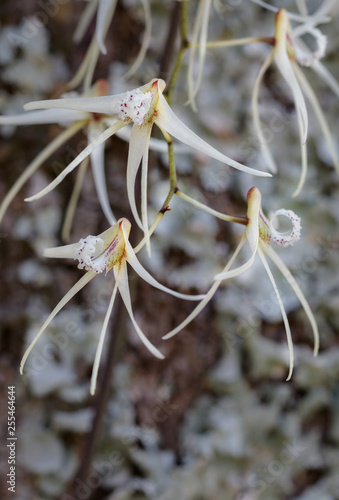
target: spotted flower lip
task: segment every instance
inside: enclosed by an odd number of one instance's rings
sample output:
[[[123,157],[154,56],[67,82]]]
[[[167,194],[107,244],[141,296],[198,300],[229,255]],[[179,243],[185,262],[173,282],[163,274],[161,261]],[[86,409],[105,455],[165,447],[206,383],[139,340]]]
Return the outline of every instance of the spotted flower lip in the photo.
[[[78,267],[87,271],[85,275],[73,286],[52,311],[27,349],[21,361],[20,372],[23,373],[23,368],[30,353],[41,336],[58,312],[88,283],[99,274],[113,270],[115,282],[111,298],[100,335],[94,362],[91,381],[91,394],[94,394],[102,350],[110,316],[112,311],[117,291],[119,291],[134,327],[142,342],[153,355],[160,359],[164,358],[163,354],[149,341],[136,322],[132,308],[127,270],[127,262],[137,274],[149,284],[162,291],[181,299],[195,301],[204,299],[204,295],[189,295],[177,292],[166,287],[154,279],[138,260],[128,239],[131,227],[130,222],[125,218],[121,218],[116,224],[97,236],[88,236],[77,243],[45,250],[44,256],[51,258],[70,258],[78,261]]]
[[[249,191],[247,197],[248,207],[244,233],[233,255],[222,272],[216,275],[214,283],[204,298],[193,311],[181,324],[166,335],[163,339],[168,339],[175,335],[191,322],[207,304],[212,298],[223,281],[237,276],[245,272],[253,265],[256,255],[258,254],[274,289],[284,322],[289,352],[289,369],[287,380],[291,378],[293,371],[294,360],[292,336],[286,312],[277,286],[265,255],[267,255],[277,267],[291,287],[304,310],[312,328],[314,339],[314,356],[319,352],[319,336],[317,324],[309,305],[298,284],[287,267],[270,245],[271,240],[283,246],[292,245],[300,236],[300,218],[291,211],[282,209],[273,214],[273,219],[278,216],[286,216],[291,220],[292,228],[289,234],[285,233],[281,234],[274,228],[273,221],[268,220],[261,209],[261,194],[258,188],[252,187]],[[231,269],[238,255],[246,240],[248,241],[251,252],[249,259],[241,266]],[[233,220],[228,215],[226,220]],[[245,224],[240,219],[240,223]]]
[[[181,121],[171,109],[163,95],[166,84],[162,79],[153,79],[152,81],[137,89],[116,95],[84,98],[48,100],[30,103],[25,106],[26,110],[39,109],[63,109],[103,114],[117,121],[109,127],[91,143],[61,172],[57,178],[36,195],[27,199],[28,202],[42,197],[53,189],[97,147],[129,123],[133,124],[130,141],[127,165],[127,194],[134,219],[143,231],[146,239],[146,245],[149,246],[148,231],[147,198],[148,150],[152,128],[154,124],[183,143],[207,155],[241,171],[265,177],[271,174],[252,169],[224,155],[200,138]],[[136,178],[139,168],[141,162],[141,218],[136,205],[135,192]]]

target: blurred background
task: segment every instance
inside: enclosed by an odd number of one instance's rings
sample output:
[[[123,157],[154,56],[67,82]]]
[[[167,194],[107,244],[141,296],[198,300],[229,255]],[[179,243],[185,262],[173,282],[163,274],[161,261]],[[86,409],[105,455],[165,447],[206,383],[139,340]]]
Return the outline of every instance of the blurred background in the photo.
[[[42,258],[43,249],[61,244],[61,226],[75,179],[75,171],[47,196],[30,204],[23,201],[55,178],[56,167],[80,152],[86,142],[82,131],[65,144],[33,175],[10,206],[0,226],[1,276],[0,301],[0,353],[1,431],[0,474],[2,499],[39,500],[339,500],[339,357],[338,206],[339,180],[316,118],[309,107],[309,170],[304,188],[298,198],[291,197],[300,175],[300,151],[296,115],[289,90],[274,66],[268,70],[260,90],[260,112],[279,171],[272,179],[250,177],[195,152],[175,155],[180,189],[218,211],[234,215],[246,215],[246,193],[254,184],[262,191],[265,214],[280,208],[292,209],[302,218],[302,237],[293,247],[276,249],[301,286],[317,319],[320,333],[320,355],[314,359],[312,331],[298,300],[278,271],[274,273],[290,320],[296,359],[293,379],[286,383],[288,356],[285,332],[275,294],[259,259],[247,273],[224,283],[208,306],[187,328],[167,342],[160,339],[190,313],[194,306],[156,290],[129,271],[134,314],[145,335],[167,356],[163,362],[153,357],[140,342],[120,300],[115,305],[108,332],[95,397],[89,396],[89,381],[98,338],[114,283],[112,273],[96,278],[58,314],[33,351],[23,376],[18,375],[22,354],[52,309],[82,275],[73,261]],[[80,65],[94,33],[95,19],[78,45],[71,39],[86,2],[73,0],[4,0],[0,7],[0,109],[2,114],[21,113],[24,102],[60,96]],[[173,95],[173,108],[187,125],[228,156],[260,170],[266,170],[252,123],[251,94],[259,69],[271,48],[261,43],[247,46],[207,51],[202,84],[197,97],[198,113],[186,106],[188,53],[185,57]],[[204,293],[229,259],[244,230],[174,199],[152,239],[152,259],[140,252],[142,262],[159,281],[184,293]],[[144,12],[139,0],[119,0],[106,40],[107,55],[100,55],[94,79],[107,78],[112,95],[142,85],[157,76],[169,80],[180,44],[179,23],[180,1],[151,1],[152,35],[146,57],[138,71],[127,82],[124,77],[138,53],[144,29]],[[58,124],[0,128],[0,198],[4,197],[26,166],[62,129]],[[210,4],[209,40],[274,35],[274,14],[246,0],[216,0]],[[115,136],[106,142],[105,161],[109,196],[114,215],[132,219],[127,201],[125,174],[128,144]],[[107,229],[89,169],[85,177],[70,238],[71,242]],[[150,152],[149,206],[152,221],[168,192],[168,164],[166,155]],[[338,98],[309,67],[303,70],[317,95],[338,148]],[[14,385],[16,394],[16,493],[8,492],[7,403],[8,387]],[[339,14],[333,10],[332,21],[320,27],[329,40],[324,65],[339,80],[338,47]],[[198,4],[195,0],[189,2],[189,26],[191,34]],[[296,11],[295,1],[275,1],[274,5]],[[311,14],[323,2],[315,0],[306,3]],[[142,236],[135,226],[130,237],[135,244]]]

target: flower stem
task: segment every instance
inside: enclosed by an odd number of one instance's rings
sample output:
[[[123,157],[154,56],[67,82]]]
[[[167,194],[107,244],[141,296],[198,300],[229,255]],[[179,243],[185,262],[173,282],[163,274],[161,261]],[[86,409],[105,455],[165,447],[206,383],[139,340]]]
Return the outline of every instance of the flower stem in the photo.
[[[213,42],[207,42],[206,45],[207,48],[212,48],[229,47],[245,45],[245,44],[252,43],[260,42],[265,43],[272,45],[274,44],[274,38],[272,37],[247,37],[245,38],[235,39],[215,41]],[[200,44],[195,45],[198,47],[199,45]]]
[[[237,216],[233,216],[227,215],[217,211],[194,199],[187,195],[177,188],[175,191],[175,194],[184,200],[199,208],[212,215],[220,219],[225,221],[232,222],[243,225],[247,225],[248,221],[247,217]]]

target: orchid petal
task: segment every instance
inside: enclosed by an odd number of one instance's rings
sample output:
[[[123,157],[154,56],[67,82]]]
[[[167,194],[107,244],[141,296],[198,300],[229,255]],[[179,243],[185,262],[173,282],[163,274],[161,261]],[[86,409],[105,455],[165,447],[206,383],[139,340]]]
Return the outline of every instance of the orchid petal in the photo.
[[[252,112],[254,124],[254,127],[258,136],[261,149],[268,166],[272,173],[277,173],[277,167],[263,134],[258,107],[259,101],[259,89],[264,75],[271,64],[275,55],[271,52],[266,59],[263,64],[258,75],[253,88],[252,99]]]
[[[118,271],[115,266],[113,269],[118,288],[126,308],[134,327],[138,334],[140,339],[151,353],[156,357],[160,359],[164,359],[163,355],[147,338],[138,325],[134,317],[132,307],[130,294],[128,280],[126,261],[122,261]]]
[[[34,196],[24,199],[29,202],[34,200],[39,199],[51,191],[62,182],[63,179],[71,172],[88,156],[89,156],[96,147],[105,141],[110,137],[115,134],[117,130],[124,126],[123,122],[119,120],[119,121],[110,127],[105,130],[100,136],[96,138],[95,142],[88,145],[67,167],[47,186]]]
[[[189,97],[188,101],[192,106],[193,110],[198,111],[195,103],[195,99],[201,83],[206,52],[206,45],[208,34],[208,28],[209,16],[211,5],[211,0],[206,0],[202,2],[199,2],[192,38],[191,46],[188,69],[188,95]],[[195,79],[194,75],[194,65],[196,48],[198,44],[199,39],[199,50],[198,73]]]
[[[150,136],[149,143],[149,149],[156,152],[164,153],[168,153],[168,143],[163,140],[151,137]],[[131,132],[131,128],[126,126],[117,132],[116,135],[121,139],[126,142],[130,142]],[[191,148],[190,148],[183,144],[179,144],[175,143],[177,144],[173,144],[173,149],[174,153],[179,154],[188,154],[192,152]]]
[[[68,203],[65,215],[64,221],[61,232],[61,237],[62,241],[66,242],[70,239],[70,234],[74,218],[76,207],[79,199],[82,186],[85,175],[89,162],[89,157],[86,157],[80,165],[78,170],[70,199]]]
[[[96,388],[97,378],[103,347],[109,321],[112,311],[118,287],[119,274],[118,274],[113,290],[109,305],[107,310],[102,328],[100,333],[99,340],[96,352],[92,371],[90,387],[90,391],[91,395],[94,395]]]
[[[59,109],[81,111],[106,114],[115,114],[119,113],[121,100],[126,97],[126,93],[117,94],[117,95],[90,97],[82,97],[58,99],[35,101],[25,104],[24,110],[43,109]]]
[[[239,275],[248,270],[253,265],[258,248],[259,242],[259,222],[261,203],[261,196],[260,191],[256,188],[252,188],[248,193],[248,213],[247,211],[248,221],[243,238],[247,239],[252,252],[250,257],[247,262],[235,269],[230,271],[224,271],[218,274],[213,278],[216,280],[222,280],[231,278]]]
[[[278,268],[285,278],[293,290],[300,302],[311,325],[313,333],[314,339],[314,355],[317,356],[319,349],[319,333],[317,324],[315,318],[305,297],[299,286],[296,281],[287,267],[277,254],[271,247],[266,247],[265,251]]]
[[[0,116],[0,125],[14,125],[18,126],[23,125],[54,124],[55,123],[60,124],[77,121],[84,120],[88,120],[88,113],[76,111],[65,109],[62,110],[51,111],[49,110],[45,110],[27,113],[22,113],[14,115],[4,115]]]
[[[107,190],[105,175],[104,153],[106,144],[102,143],[93,149],[90,155],[93,176],[98,197],[101,207],[108,221],[111,226],[116,223],[116,219],[112,211],[109,200]],[[96,139],[100,136],[101,130],[99,127],[94,126],[89,128],[88,135],[89,143],[95,143]]]
[[[165,341],[172,337],[178,333],[183,329],[197,316],[208,303],[212,298],[223,280],[216,280],[213,284],[209,291],[200,303],[185,320],[174,329],[164,336],[162,337]],[[232,265],[240,251],[245,241],[245,236],[244,234],[238,245],[232,257],[224,269],[223,273],[227,272]]]
[[[43,256],[49,258],[67,258],[74,259],[75,252],[79,249],[79,242],[73,244],[58,246],[60,247],[53,247],[45,249],[43,253]]]
[[[81,16],[73,35],[73,41],[78,44],[83,37],[91,21],[94,16],[99,0],[92,0],[88,2],[87,1],[87,5],[84,10]]]
[[[147,192],[148,170],[148,143],[142,158],[141,179],[141,218],[145,239],[146,249],[149,257],[151,257],[151,253],[149,231],[148,223],[147,204]]]
[[[330,129],[327,122],[326,118],[322,110],[318,100],[313,90],[309,84],[302,71],[296,65],[295,72],[302,88],[304,92],[309,100],[312,107],[317,118],[327,143],[332,156],[333,162],[336,169],[339,173],[339,161],[336,148],[331,135]]]
[[[282,43],[274,51],[274,60],[281,74],[291,91],[293,98],[295,107],[297,112],[299,128],[303,143],[305,143],[307,139],[308,127],[308,115],[304,98],[295,74],[295,65],[292,66],[291,62],[287,54],[286,47],[286,40],[284,39]]]
[[[308,166],[307,155],[307,150],[306,145],[307,144],[303,143],[301,135],[300,136],[301,160],[301,170],[300,177],[297,188],[296,189],[293,193],[292,195],[293,197],[297,196],[300,192],[305,182],[307,173]],[[297,110],[298,118],[298,122],[299,120],[299,113]]]
[[[144,230],[144,226],[139,216],[136,205],[135,194],[135,185],[137,173],[143,156],[147,157],[148,147],[148,143],[152,127],[147,125],[141,126],[134,125],[130,137],[130,145],[128,153],[127,172],[126,174],[127,178],[127,193],[130,206],[134,219],[140,228]],[[148,229],[145,234],[145,238],[148,231]]]
[[[293,344],[291,332],[290,327],[286,313],[280,294],[273,276],[263,252],[259,247],[258,252],[260,257],[271,282],[276,295],[284,323],[286,334],[288,346],[289,356],[289,371],[286,381],[290,380],[292,375],[294,362]],[[265,249],[266,252],[266,246]]]
[[[0,205],[0,223],[8,207],[16,195],[25,183],[42,164],[47,159],[63,144],[74,135],[82,128],[83,124],[78,122],[64,131],[60,134],[38,154],[38,156],[30,163],[19,177],[7,194]]]
[[[96,37],[100,50],[103,54],[107,54],[107,50],[104,43],[104,39],[106,35],[108,28],[114,14],[115,8],[116,8],[117,0],[100,0],[98,6],[96,26]]]
[[[39,339],[53,319],[62,308],[88,283],[97,275],[91,272],[87,272],[67,293],[61,300],[53,310],[46,320],[37,334],[25,352],[20,365],[20,372],[22,375],[24,366],[26,362],[27,358],[35,345]]]
[[[93,37],[85,56],[82,61],[80,66],[72,79],[68,84],[68,88],[71,89],[78,87],[83,79],[86,78],[86,85],[84,85],[84,89],[88,89],[90,85],[88,84],[88,80],[92,79],[94,68],[99,56],[100,51],[97,40]],[[89,71],[88,69],[91,65],[91,70]]]
[[[138,69],[144,60],[147,51],[150,43],[151,38],[152,22],[151,10],[150,9],[149,0],[141,0],[142,5],[144,10],[145,20],[145,26],[142,43],[137,57],[131,67],[125,75],[125,79],[130,78]]]
[[[272,175],[245,166],[231,159],[218,151],[203,140],[192,131],[177,117],[168,104],[160,91],[158,93],[159,99],[157,107],[157,114],[155,117],[155,123],[166,130],[170,134],[182,142],[198,150],[205,154],[239,170],[255,175],[263,177],[269,177]]]

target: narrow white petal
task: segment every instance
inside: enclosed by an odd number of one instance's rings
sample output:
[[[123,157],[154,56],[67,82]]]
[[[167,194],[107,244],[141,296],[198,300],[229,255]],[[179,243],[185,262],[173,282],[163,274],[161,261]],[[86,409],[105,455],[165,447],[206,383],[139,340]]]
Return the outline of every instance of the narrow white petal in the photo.
[[[264,157],[271,172],[276,174],[277,170],[277,167],[264,136],[263,134],[260,117],[259,110],[259,91],[262,80],[264,75],[271,64],[273,60],[273,50],[265,60],[261,68],[256,80],[253,88],[252,99],[252,112],[255,131],[258,136],[261,149]]]
[[[127,269],[126,262],[122,261],[120,270],[117,270],[116,267],[113,268],[116,280],[118,284],[118,288],[133,325],[137,332],[141,340],[150,352],[156,357],[160,359],[164,359],[164,357],[161,353],[147,338],[138,325],[134,317],[132,307],[130,294],[128,280]]]
[[[208,303],[212,298],[223,280],[216,280],[213,284],[209,291],[200,303],[185,320],[174,329],[164,336],[162,338],[166,340],[172,337],[178,333],[188,325],[202,310]],[[245,241],[244,235],[241,240],[232,257],[222,272],[227,272],[232,265],[240,251]]]
[[[98,43],[95,37],[93,37],[85,56],[82,61],[80,66],[72,79],[68,84],[68,89],[72,89],[77,88],[85,77],[88,76],[88,69],[90,65],[92,60],[97,60],[99,56],[100,51],[98,45]],[[84,86],[84,90],[90,89],[84,85]]]
[[[109,200],[108,195],[105,176],[105,165],[104,160],[105,144],[101,143],[96,147],[94,148],[90,155],[92,171],[96,189],[99,201],[102,209],[106,218],[111,226],[116,223],[116,219],[112,211]],[[99,135],[101,131],[99,127],[90,127],[88,135],[89,143],[94,143]]]
[[[87,157],[80,165],[77,173],[76,178],[72,192],[71,196],[68,203],[62,228],[61,233],[61,238],[63,242],[68,242],[70,238],[71,229],[72,227],[77,204],[79,199],[85,175],[89,162],[89,157]]]
[[[107,54],[107,50],[105,46],[104,41],[110,23],[114,14],[115,8],[116,8],[117,0],[100,0],[99,2],[97,15],[96,26],[96,36],[100,50],[103,54]]]
[[[94,16],[99,0],[90,0],[87,4],[80,18],[74,33],[73,36],[73,41],[78,44],[83,37],[91,21]]]
[[[245,272],[253,265],[257,251],[258,249],[253,250],[252,248],[252,252],[250,258],[242,265],[234,269],[229,271],[225,271],[225,270],[222,272],[217,274],[214,278],[216,280],[226,280],[237,276]],[[244,235],[242,239],[244,239],[245,235]]]
[[[112,311],[118,287],[118,283],[119,275],[118,275],[116,280],[108,308],[105,317],[103,325],[100,333],[99,340],[96,352],[93,366],[91,379],[90,390],[91,395],[94,395],[96,388],[97,378],[103,347],[109,321]]]
[[[67,258],[74,259],[74,255],[76,251],[79,247],[79,242],[76,243],[67,245],[63,245],[58,247],[54,247],[45,249],[43,253],[43,256],[49,258]]]
[[[0,206],[0,223],[8,207],[18,192],[26,182],[43,163],[45,161],[63,144],[80,130],[84,124],[80,123],[77,123],[67,129],[60,134],[38,154],[38,156],[30,163],[19,177],[3,200]]]
[[[315,318],[307,301],[304,295],[296,281],[287,267],[277,254],[271,247],[267,247],[265,250],[268,255],[278,268],[288,282],[291,287],[299,300],[302,306],[311,325],[313,333],[314,339],[314,355],[318,355],[319,345],[319,333],[317,324]]]
[[[145,25],[142,43],[137,57],[128,72],[126,73],[125,78],[128,79],[136,72],[143,62],[151,40],[152,22],[151,10],[150,9],[149,0],[141,0],[142,5],[144,10],[145,20]]]
[[[23,125],[50,124],[56,123],[57,124],[63,124],[75,122],[81,120],[88,120],[88,113],[80,111],[74,111],[65,109],[61,110],[42,110],[31,112],[22,113],[14,115],[4,115],[0,116],[0,125],[14,125],[18,126]]]
[[[332,138],[331,132],[324,113],[323,112],[316,96],[308,81],[305,77],[303,73],[297,66],[295,70],[298,79],[303,90],[305,94],[309,100],[312,107],[317,118],[327,143],[332,156],[333,162],[338,173],[339,171],[339,161],[336,148]]]
[[[148,174],[148,143],[145,149],[142,160],[141,179],[141,218],[145,239],[146,249],[149,257],[151,257],[151,253],[149,231],[148,223],[147,202],[148,198],[147,194]]]
[[[63,179],[71,172],[88,156],[89,156],[96,147],[105,141],[115,133],[119,129],[125,125],[120,120],[112,126],[108,128],[96,139],[94,143],[89,144],[52,182],[37,194],[24,200],[29,202],[34,200],[39,199],[51,191],[62,182]]]
[[[195,301],[202,300],[206,295],[188,295],[177,292],[168,288],[161,284],[153,278],[150,274],[141,264],[137,258],[131,245],[127,238],[125,238],[126,250],[126,259],[127,261],[141,278],[148,283],[158,289],[174,296],[178,298],[186,300]]]
[[[149,149],[156,152],[164,153],[168,153],[168,143],[163,140],[151,137],[150,136],[149,145]],[[116,135],[121,139],[126,142],[130,142],[131,132],[132,128],[126,126],[119,131]],[[192,153],[192,149],[187,146],[183,144],[177,144],[176,142],[173,146],[174,153],[179,154],[187,154]]]
[[[305,143],[307,139],[308,129],[308,115],[304,98],[302,93],[297,79],[294,70],[295,65],[292,66],[291,62],[285,50],[281,50],[279,47],[279,50],[275,50],[274,55],[274,60],[281,74],[291,91],[298,116],[298,122],[301,136],[304,143]]]
[[[95,273],[87,272],[67,293],[63,298],[57,305],[49,316],[25,352],[20,365],[20,372],[22,375],[24,366],[29,355],[36,343],[39,339],[47,327],[56,315],[69,301],[73,296],[77,293],[88,283],[97,275]]]
[[[208,34],[208,28],[209,16],[211,5],[211,0],[203,0],[205,1],[199,2],[192,37],[188,70],[188,103],[190,103],[195,111],[197,110],[195,103],[195,99],[201,83],[205,58],[206,52],[206,46]],[[199,50],[198,69],[197,76],[194,75],[195,52],[198,42],[199,44]]]
[[[136,205],[135,192],[135,185],[137,173],[139,169],[140,163],[144,154],[147,154],[149,137],[150,139],[151,127],[145,126],[140,126],[134,125],[131,132],[127,166],[127,191],[130,207],[134,218],[136,222],[141,229],[145,229],[139,215]]]
[[[289,353],[289,371],[286,381],[290,380],[293,371],[294,359],[293,344],[291,332],[290,327],[284,306],[278,289],[275,281],[268,264],[264,254],[261,248],[259,248],[258,253],[261,259],[267,273],[271,282],[276,295],[283,319],[285,327]],[[266,246],[264,249],[266,250]]]
[[[59,109],[81,111],[106,114],[108,115],[113,114],[117,114],[120,109],[119,105],[121,101],[125,96],[125,93],[110,96],[84,97],[70,98],[35,101],[28,103],[23,108],[27,110],[40,109]]]
[[[218,274],[213,278],[216,280],[220,280],[229,279],[245,272],[253,265],[258,248],[259,242],[259,215],[261,207],[261,195],[258,189],[252,188],[248,194],[248,210],[247,214],[248,218],[248,223],[246,227],[244,235],[242,237],[241,242],[243,242],[247,239],[252,252],[250,257],[247,262],[235,269],[230,271],[224,271]]]
[[[161,92],[159,92],[159,100],[157,108],[157,115],[154,122],[166,130],[170,134],[182,142],[204,153],[209,156],[237,169],[244,172],[263,177],[271,177],[269,173],[259,171],[245,166],[231,159],[218,151],[203,140],[187,127],[175,114],[167,103]]]
[[[295,190],[292,195],[293,197],[297,196],[300,192],[305,182],[308,168],[307,152],[307,148],[305,143],[304,143],[300,133],[300,138],[301,160],[301,170],[300,177],[297,188]],[[300,124],[300,114],[298,110],[297,109],[298,121]],[[300,131],[300,126],[299,129]]]

